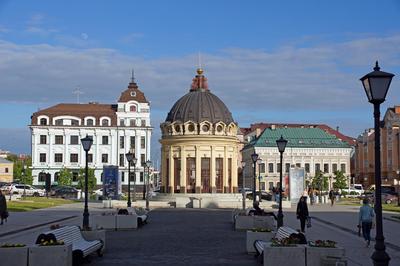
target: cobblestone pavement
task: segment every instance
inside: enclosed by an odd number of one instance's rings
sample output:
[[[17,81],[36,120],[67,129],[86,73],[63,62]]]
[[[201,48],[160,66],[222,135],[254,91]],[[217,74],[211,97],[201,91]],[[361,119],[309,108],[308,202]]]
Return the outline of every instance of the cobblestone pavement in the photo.
[[[107,253],[101,258],[94,258],[91,264],[98,265],[258,265],[256,261],[252,255],[247,255],[245,249],[245,232],[234,232],[231,220],[231,210],[201,210],[179,209],[158,209],[151,212],[149,223],[137,231],[107,231]]]

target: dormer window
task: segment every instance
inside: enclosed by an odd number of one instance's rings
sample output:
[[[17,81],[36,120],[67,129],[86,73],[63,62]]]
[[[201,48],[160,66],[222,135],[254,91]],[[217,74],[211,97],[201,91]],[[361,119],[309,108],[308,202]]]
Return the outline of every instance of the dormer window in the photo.
[[[131,105],[130,108],[130,112],[136,112],[137,110],[136,105]]]
[[[92,119],[87,119],[86,124],[88,126],[93,126],[94,124],[94,120]]]
[[[109,126],[109,121],[107,119],[103,119],[101,124],[103,125],[101,126]]]
[[[130,95],[133,97],[136,97],[136,92],[135,91],[131,91]]]
[[[45,118],[41,118],[40,121],[40,125],[47,125],[47,119]]]
[[[63,119],[58,119],[56,120],[55,121],[55,125],[58,126],[62,126],[63,124]]]

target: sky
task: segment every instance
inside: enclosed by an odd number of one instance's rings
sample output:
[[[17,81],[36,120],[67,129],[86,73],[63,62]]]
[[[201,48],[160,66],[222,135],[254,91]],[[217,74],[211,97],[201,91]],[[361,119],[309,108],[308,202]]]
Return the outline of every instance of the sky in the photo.
[[[133,69],[137,83],[151,103],[151,114],[154,131],[152,151],[154,161],[159,160],[159,126],[176,100],[188,92],[200,60],[211,91],[225,102],[239,126],[248,127],[251,123],[264,122],[299,123],[324,123],[354,138],[373,125],[372,105],[368,103],[359,78],[371,71],[377,59],[382,69],[395,74],[386,102],[381,106],[382,115],[388,107],[400,104],[400,1],[393,0],[381,1],[366,0],[307,1],[208,0],[198,1],[171,0],[123,1],[50,1],[14,1],[0,0],[0,149],[30,154],[30,117],[35,111],[60,103],[76,103],[77,98],[73,91],[78,87],[83,93],[80,97],[81,104],[91,101],[115,104],[121,92],[126,89]]]

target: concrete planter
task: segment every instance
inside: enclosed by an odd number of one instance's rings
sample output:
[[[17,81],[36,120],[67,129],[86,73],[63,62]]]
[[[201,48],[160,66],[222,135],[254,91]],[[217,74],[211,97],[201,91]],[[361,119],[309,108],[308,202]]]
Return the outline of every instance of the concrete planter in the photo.
[[[137,215],[133,214],[129,215],[117,215],[116,218],[116,228],[117,230],[126,229],[137,229],[138,226],[137,221]]]
[[[106,246],[106,231],[104,230],[95,230],[91,231],[81,231],[82,235],[83,236],[85,240],[90,241],[96,240],[100,240],[103,242],[103,246],[101,250],[102,253],[104,253]]]
[[[307,246],[306,248],[306,252],[307,266],[317,266],[321,265],[321,260],[326,256],[342,258],[345,256],[345,252],[344,248],[339,247],[333,248],[315,247]]]
[[[237,215],[235,221],[235,230],[241,230],[262,229],[269,229],[273,230],[275,227],[275,222],[273,217],[269,216],[249,216]]]
[[[27,266],[28,264],[28,247],[12,247],[8,248],[0,248],[0,258],[2,265],[13,266]]]
[[[264,249],[264,266],[277,266],[275,265],[284,266],[306,266],[305,257],[305,245],[299,245],[292,247],[271,247],[269,243]]]
[[[72,246],[70,243],[69,245],[49,246],[33,246],[29,248],[29,266],[55,266],[53,265],[62,266],[72,266]]]
[[[116,229],[116,215],[96,215],[98,216],[93,216],[94,224],[95,224],[95,228],[99,229],[114,230]]]
[[[247,231],[246,234],[246,249],[247,253],[256,253],[256,251],[254,247],[254,242],[258,240],[269,241],[274,237],[275,233],[274,231],[268,232],[259,232]]]

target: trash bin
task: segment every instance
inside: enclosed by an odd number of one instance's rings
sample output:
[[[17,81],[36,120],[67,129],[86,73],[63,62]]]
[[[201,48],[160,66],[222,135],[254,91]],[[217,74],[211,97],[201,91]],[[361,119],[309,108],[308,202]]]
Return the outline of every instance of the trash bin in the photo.
[[[103,202],[103,208],[112,208],[112,203],[111,199],[109,199],[101,201]]]
[[[321,258],[321,266],[347,266],[347,259],[340,257],[329,256],[325,256]]]

